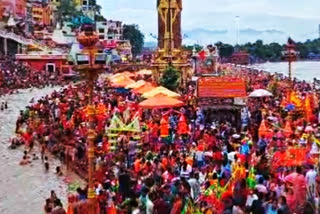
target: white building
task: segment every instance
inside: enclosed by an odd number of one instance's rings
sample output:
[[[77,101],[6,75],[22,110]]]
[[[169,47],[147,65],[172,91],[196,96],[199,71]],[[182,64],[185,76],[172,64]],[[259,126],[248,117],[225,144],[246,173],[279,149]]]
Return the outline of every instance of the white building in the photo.
[[[100,40],[117,40],[115,41],[122,40],[123,38],[123,31],[122,22],[118,21],[107,20],[107,21],[96,22],[96,29],[98,33]]]

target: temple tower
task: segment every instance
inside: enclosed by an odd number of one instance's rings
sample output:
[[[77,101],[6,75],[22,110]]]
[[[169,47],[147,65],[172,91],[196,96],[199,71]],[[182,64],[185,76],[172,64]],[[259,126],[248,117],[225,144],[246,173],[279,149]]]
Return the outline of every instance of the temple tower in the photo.
[[[181,22],[182,4],[182,0],[157,0],[158,22],[158,47],[161,49],[177,48],[178,50],[181,46],[182,41],[181,30]]]
[[[188,62],[188,53],[181,49],[182,40],[181,31],[181,22],[182,4],[182,0],[157,0],[158,24],[158,49],[155,53],[153,59],[152,66],[154,69],[154,78],[157,82],[162,74],[162,73],[167,67],[169,65],[173,66],[179,70],[182,74],[181,83],[182,87],[186,84],[187,80],[190,76],[188,71],[191,65]]]

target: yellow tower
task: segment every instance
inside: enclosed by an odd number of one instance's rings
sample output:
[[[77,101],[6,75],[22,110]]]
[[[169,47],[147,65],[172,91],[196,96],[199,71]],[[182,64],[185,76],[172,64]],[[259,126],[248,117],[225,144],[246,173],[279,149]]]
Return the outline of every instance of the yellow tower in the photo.
[[[157,0],[158,24],[158,50],[156,51],[152,65],[154,69],[154,77],[156,81],[158,81],[162,73],[168,65],[172,65],[182,72],[182,77],[181,84],[185,85],[186,82],[189,75],[188,75],[187,71],[190,66],[188,62],[188,53],[181,50],[181,44],[182,40],[181,33],[181,20],[182,4],[182,0]]]

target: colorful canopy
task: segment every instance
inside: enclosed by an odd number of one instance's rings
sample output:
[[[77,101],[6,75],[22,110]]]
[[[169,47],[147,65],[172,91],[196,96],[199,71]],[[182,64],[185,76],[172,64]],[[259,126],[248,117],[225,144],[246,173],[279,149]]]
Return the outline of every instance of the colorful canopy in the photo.
[[[111,80],[111,81],[115,79],[128,77],[132,77],[135,76],[134,73],[133,73],[126,71],[127,72],[117,73],[112,75],[107,78]]]
[[[155,96],[159,94],[163,94],[169,97],[180,97],[180,95],[179,94],[168,89],[164,87],[160,86],[158,87],[157,87],[152,90],[142,94],[142,97],[146,98],[150,98]]]
[[[154,89],[156,87],[152,85],[154,84],[148,83],[147,83],[143,85],[134,89],[133,91],[132,89],[132,92],[138,94],[142,94],[150,91]]]
[[[135,81],[128,77],[124,77],[126,78],[121,78],[114,80],[110,81],[112,82],[112,86],[115,87],[126,87],[127,85],[135,83]]]
[[[183,106],[184,104],[183,102],[177,99],[173,98],[167,96],[162,94],[159,94],[154,97],[148,99],[140,103],[139,104],[140,107],[145,108],[167,108]]]
[[[125,87],[129,89],[134,89],[142,86],[145,85],[146,82],[144,80],[140,80],[136,82]]]

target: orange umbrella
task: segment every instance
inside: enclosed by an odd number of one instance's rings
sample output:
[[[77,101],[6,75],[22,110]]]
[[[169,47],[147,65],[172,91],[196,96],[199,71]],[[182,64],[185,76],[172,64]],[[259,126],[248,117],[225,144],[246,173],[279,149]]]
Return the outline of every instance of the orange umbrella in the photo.
[[[138,81],[134,83],[127,86],[125,87],[131,89],[135,89],[140,87],[146,84],[147,83],[143,80],[138,80]]]
[[[125,72],[120,73],[112,74],[114,75],[107,77],[111,80],[113,80],[117,78],[126,77],[131,77],[135,76],[135,74],[127,71]]]
[[[135,82],[135,81],[128,77],[115,81],[112,81],[112,86],[115,87],[124,87]]]
[[[145,84],[141,86],[136,88],[133,90],[131,91],[134,93],[138,94],[142,94],[148,91],[150,91],[155,88],[152,84],[153,83],[145,83]]]
[[[180,97],[180,94],[179,94],[168,89],[162,86],[160,86],[155,88],[150,91],[143,93],[142,96],[144,98],[150,98],[155,96],[159,94],[163,94],[170,97]]]
[[[181,101],[177,99],[166,96],[162,94],[159,94],[154,97],[148,99],[140,103],[139,104],[140,107],[145,108],[166,108],[179,107],[184,105],[185,104]]]

